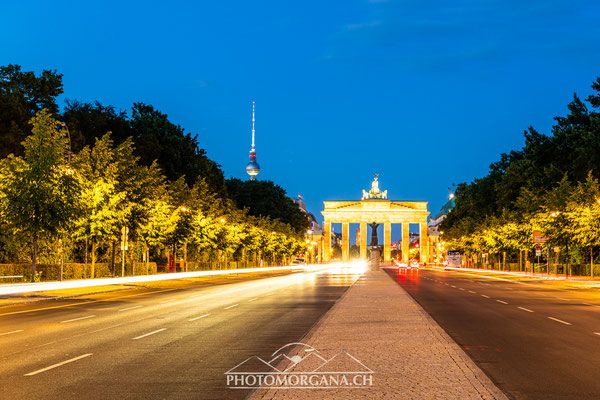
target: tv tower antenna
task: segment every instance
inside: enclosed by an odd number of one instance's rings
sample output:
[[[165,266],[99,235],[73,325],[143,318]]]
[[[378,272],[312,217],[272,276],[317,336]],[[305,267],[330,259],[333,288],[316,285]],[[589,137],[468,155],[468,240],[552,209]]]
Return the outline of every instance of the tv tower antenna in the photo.
[[[250,176],[250,180],[256,180],[256,176],[260,171],[260,167],[256,161],[255,140],[255,103],[253,100],[252,105],[252,146],[249,157],[249,162],[246,167],[246,171]]]

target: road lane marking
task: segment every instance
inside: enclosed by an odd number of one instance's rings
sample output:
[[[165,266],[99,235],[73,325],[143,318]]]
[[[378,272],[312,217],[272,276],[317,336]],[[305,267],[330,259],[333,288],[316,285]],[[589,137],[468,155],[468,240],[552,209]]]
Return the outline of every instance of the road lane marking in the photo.
[[[570,301],[570,299],[559,297],[555,297],[558,299],[566,301]]]
[[[0,332],[0,336],[13,334],[16,333],[23,332],[23,330],[16,330],[14,331],[7,332],[1,333]]]
[[[587,303],[581,303],[588,306],[596,307],[599,307],[599,305]]]
[[[150,332],[134,338],[131,340],[136,340],[141,339],[146,337],[163,331],[167,329],[168,328],[164,328],[151,332]]]
[[[528,312],[533,313],[534,311],[527,308],[521,307],[517,307],[518,309]]]
[[[451,285],[452,288],[456,288],[456,286],[455,285]]]
[[[490,297],[486,295],[482,294],[481,296],[485,298],[488,298],[489,300]]]
[[[171,302],[177,300],[175,299],[168,299],[170,300],[166,300],[159,303],[160,304]]]
[[[59,363],[52,365],[48,367],[25,374],[24,376],[32,376],[61,366],[90,356],[94,353],[88,353]]]
[[[594,334],[600,336],[600,332],[594,332]]]
[[[95,303],[115,300],[130,297],[159,293],[168,291],[179,290],[177,289],[165,289],[157,291],[150,292],[146,292],[123,296],[112,298],[108,300],[104,299],[95,300],[91,301],[87,301],[70,304],[57,306],[46,307],[28,310],[24,310],[5,313],[0,314],[0,316],[19,314],[53,309],[71,307],[84,304],[91,304]],[[92,294],[97,294],[96,292]]]
[[[224,310],[230,309],[238,306],[240,304],[235,304],[224,308]]]
[[[508,302],[501,300],[495,300],[498,302],[504,304],[508,304]]]
[[[476,294],[476,292],[471,290],[469,290],[469,293]]]
[[[140,305],[141,306],[135,306],[131,307],[118,310],[118,312],[119,312],[135,309],[144,307]]]
[[[193,321],[204,318],[209,316],[211,314],[206,314],[204,315],[187,320],[191,322]]]
[[[60,323],[67,323],[82,320],[95,317],[95,315],[90,315],[82,317],[73,319],[61,321]]]
[[[573,325],[570,323],[553,317],[549,317],[547,318],[563,324],[568,325]]]
[[[249,300],[247,301],[250,302],[257,300],[259,298],[253,298]]]
[[[269,296],[275,293],[268,293],[263,296]]]

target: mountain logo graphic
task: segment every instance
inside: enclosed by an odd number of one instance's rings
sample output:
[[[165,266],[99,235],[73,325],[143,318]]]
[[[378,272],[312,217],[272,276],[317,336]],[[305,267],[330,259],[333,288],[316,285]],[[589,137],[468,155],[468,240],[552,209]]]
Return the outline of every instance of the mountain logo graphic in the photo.
[[[253,389],[261,387],[276,387],[281,389],[300,388],[366,388],[372,386],[373,371],[352,355],[345,351],[340,352],[328,358],[311,346],[300,342],[293,342],[280,348],[272,354],[270,358],[264,359],[257,356],[251,356],[225,373],[229,387],[233,389]]]

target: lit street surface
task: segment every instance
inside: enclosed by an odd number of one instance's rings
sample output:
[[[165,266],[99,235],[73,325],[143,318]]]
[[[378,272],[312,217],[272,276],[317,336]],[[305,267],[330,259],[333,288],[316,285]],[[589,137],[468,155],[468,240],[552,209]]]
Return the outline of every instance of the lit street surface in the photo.
[[[249,357],[274,351],[287,343],[299,341],[358,277],[350,269],[331,269],[321,272],[298,273],[260,279],[249,279],[225,285],[164,289],[152,288],[107,293],[74,298],[0,307],[0,399],[56,399],[201,398],[205,399],[244,398],[249,391],[227,389],[224,373]]]
[[[387,269],[388,273],[419,303],[509,397],[520,399],[545,399],[556,398],[595,399],[600,398],[600,297],[596,289],[567,289],[551,283],[519,282],[499,277],[492,279],[468,273],[433,270],[422,270],[418,272],[399,272],[394,269]]]

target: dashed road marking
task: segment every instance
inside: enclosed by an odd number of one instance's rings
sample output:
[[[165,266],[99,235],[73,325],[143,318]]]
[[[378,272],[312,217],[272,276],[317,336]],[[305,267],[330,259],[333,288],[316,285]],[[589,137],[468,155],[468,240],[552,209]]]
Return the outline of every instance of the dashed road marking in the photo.
[[[587,303],[581,303],[588,306],[596,307],[599,307],[600,305]]]
[[[476,294],[476,292],[471,290],[469,290],[469,293]]]
[[[600,336],[600,332],[594,332],[594,334]]]
[[[257,300],[259,298],[253,298],[249,300],[247,301],[250,302]]]
[[[135,309],[144,307],[140,305],[141,306],[135,306],[131,307],[118,310],[118,312],[119,312]]]
[[[168,299],[170,300],[166,300],[159,303],[160,304],[162,304],[175,301],[177,299]]]
[[[239,306],[239,304],[235,304],[224,308],[224,310],[226,310]]]
[[[452,288],[456,288],[456,286],[455,285],[451,285]]]
[[[570,323],[553,317],[549,317],[547,318],[557,322],[567,325],[573,325]]]
[[[489,300],[490,297],[486,295],[482,294],[481,296],[485,298],[488,298]]]
[[[533,313],[534,311],[527,308],[521,307],[517,307],[518,309],[528,312]]]
[[[73,319],[61,321],[60,323],[66,323],[73,322],[86,319],[95,317],[95,315],[90,315],[86,316]]]
[[[504,304],[508,304],[508,302],[501,300],[495,300],[498,302]]]
[[[25,374],[24,376],[32,376],[55,368],[87,357],[92,355],[94,353],[89,353],[58,363],[45,368],[34,371],[30,373]]]
[[[7,332],[1,333],[0,332],[0,336],[13,334],[16,333],[23,332],[23,330],[16,330],[14,331]]]
[[[211,314],[204,314],[204,315],[187,320],[191,322],[193,321],[204,318],[209,316]]]
[[[134,338],[132,338],[132,340],[136,340],[141,339],[146,337],[163,331],[167,329],[168,328],[162,328],[145,334],[144,334]]]
[[[459,288],[459,290],[465,291],[465,289],[463,288]]]

